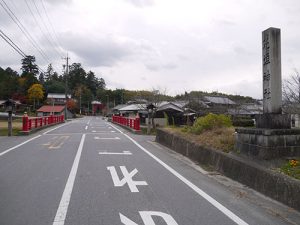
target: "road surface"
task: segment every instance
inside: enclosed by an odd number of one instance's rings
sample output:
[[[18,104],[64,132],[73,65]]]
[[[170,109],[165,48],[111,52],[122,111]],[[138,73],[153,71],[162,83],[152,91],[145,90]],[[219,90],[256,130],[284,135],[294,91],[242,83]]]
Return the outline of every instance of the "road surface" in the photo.
[[[189,160],[154,142],[154,136],[133,135],[99,117],[85,117],[58,126],[52,127],[27,137],[0,137],[0,225],[132,225],[225,225],[238,224],[269,225],[300,224],[300,216],[298,212],[263,196],[252,190],[215,173],[211,172],[206,172]]]

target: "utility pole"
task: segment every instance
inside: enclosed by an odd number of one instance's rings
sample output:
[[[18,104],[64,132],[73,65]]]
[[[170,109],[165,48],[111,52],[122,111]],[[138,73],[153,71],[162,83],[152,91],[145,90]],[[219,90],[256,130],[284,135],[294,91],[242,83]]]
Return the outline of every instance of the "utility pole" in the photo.
[[[65,67],[66,65],[65,74],[65,122],[67,119],[67,101],[68,95],[67,97],[68,93],[68,83],[67,78],[68,80],[69,66],[69,61],[70,57],[69,59],[68,54],[67,52],[67,57],[62,58],[65,60],[66,60],[66,64]]]

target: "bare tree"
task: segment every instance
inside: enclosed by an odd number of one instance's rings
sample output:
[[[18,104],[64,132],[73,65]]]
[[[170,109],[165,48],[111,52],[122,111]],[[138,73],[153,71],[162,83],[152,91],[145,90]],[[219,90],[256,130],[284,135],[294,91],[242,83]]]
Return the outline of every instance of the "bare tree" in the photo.
[[[283,87],[283,104],[286,109],[289,113],[294,112],[300,113],[299,104],[300,106],[300,75],[298,71],[298,70],[295,69],[294,72],[295,73],[291,75],[289,79],[284,80]]]

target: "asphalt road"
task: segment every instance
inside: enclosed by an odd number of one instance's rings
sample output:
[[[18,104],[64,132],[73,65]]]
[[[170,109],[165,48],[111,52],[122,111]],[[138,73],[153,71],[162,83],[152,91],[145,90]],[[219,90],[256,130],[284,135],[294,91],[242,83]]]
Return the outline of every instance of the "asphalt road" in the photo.
[[[294,210],[267,198],[246,187],[217,174],[212,172],[206,172],[189,160],[154,142],[154,136],[133,135],[99,117],[85,117],[48,129],[27,137],[0,138],[0,225],[124,225],[218,225],[241,224],[269,225],[300,224],[300,214]]]

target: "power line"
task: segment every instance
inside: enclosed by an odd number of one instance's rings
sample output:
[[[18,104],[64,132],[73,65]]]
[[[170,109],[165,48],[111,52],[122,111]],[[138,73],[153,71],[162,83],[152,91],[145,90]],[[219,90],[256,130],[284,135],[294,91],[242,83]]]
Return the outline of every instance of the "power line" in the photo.
[[[28,56],[28,55],[23,52],[18,45],[14,43],[11,39],[12,38],[9,38],[0,28],[0,35],[4,41],[8,43],[14,50],[24,58]],[[36,64],[34,64],[38,67],[39,71],[42,71],[44,73],[46,72],[42,69]]]
[[[48,38],[47,36],[42,29],[39,23],[38,22],[37,18],[36,17],[31,9],[31,7],[29,5],[27,0],[25,0],[26,5],[30,12],[41,33],[50,45],[51,46],[55,49],[55,48],[51,42]]]
[[[25,36],[29,41],[34,48],[38,51],[45,61],[45,62],[49,63],[47,62],[51,61],[43,51],[38,45],[31,35],[30,34],[25,27],[20,21],[14,13],[6,3],[4,0],[0,0],[6,5],[4,6],[0,1],[0,4],[5,11],[13,21],[18,27]]]
[[[44,35],[52,46],[56,52],[60,57],[63,55],[60,55],[61,53],[57,51],[55,44],[56,45],[54,42],[56,41],[53,41],[53,38],[48,28],[48,27],[45,22],[39,10],[35,1],[36,0],[32,0],[33,3],[36,10],[38,14],[41,19],[42,24],[43,24],[47,31],[49,35],[50,39],[48,39],[48,36],[43,33]]]
[[[47,19],[53,32],[55,38],[58,44],[58,46],[59,46],[62,53],[64,52],[62,47],[60,46],[62,46],[60,42],[56,31],[55,30],[53,25],[47,12],[44,2],[44,0],[41,0],[41,3],[45,13]]]
[[[11,39],[1,30],[0,31],[0,35],[4,41],[8,43],[15,51],[23,57],[27,56],[26,55]]]

